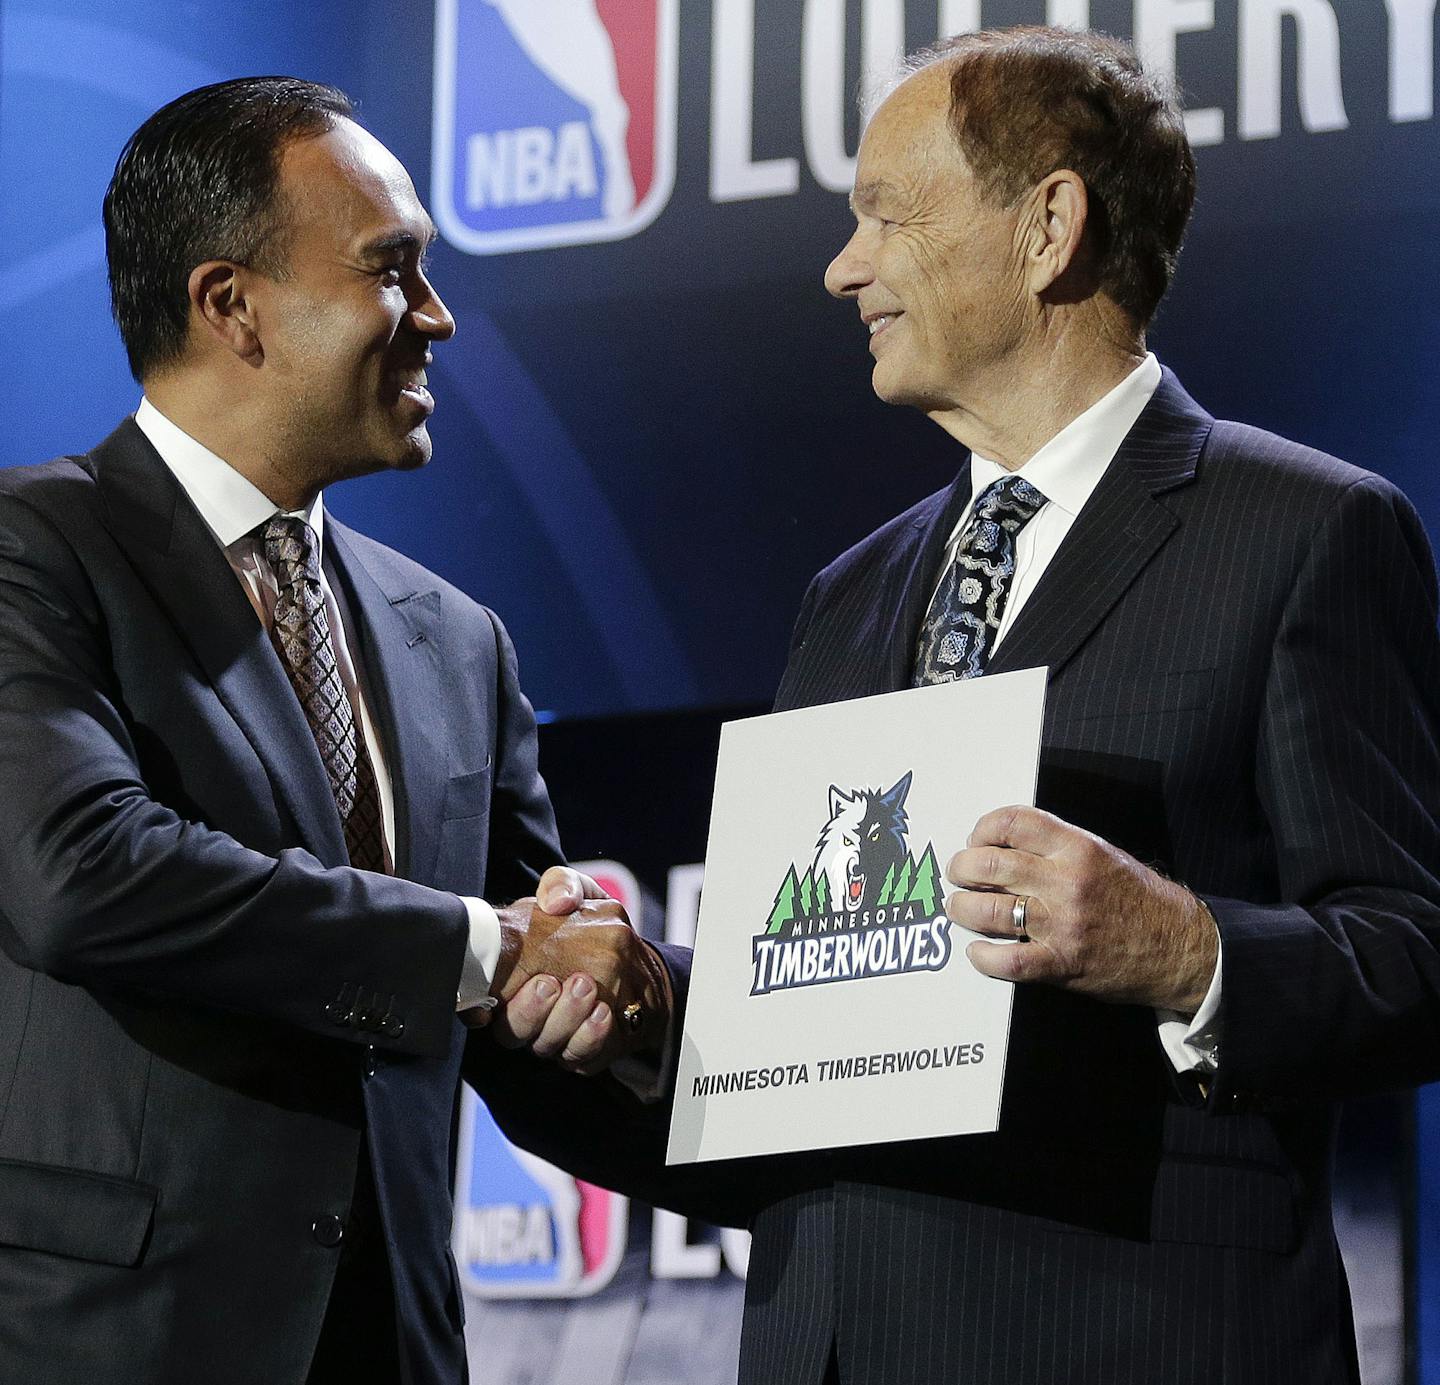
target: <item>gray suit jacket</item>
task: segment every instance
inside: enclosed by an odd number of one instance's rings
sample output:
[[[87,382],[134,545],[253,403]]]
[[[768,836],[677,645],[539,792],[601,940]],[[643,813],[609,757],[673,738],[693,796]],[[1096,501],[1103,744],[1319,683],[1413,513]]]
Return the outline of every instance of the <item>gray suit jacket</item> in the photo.
[[[554,824],[537,770],[533,717],[517,686],[512,648],[494,616],[413,563],[334,522],[327,526],[327,564],[353,615],[367,695],[394,771],[398,843],[395,878],[351,870],[327,781],[310,732],[269,641],[216,543],[143,435],[129,420],[90,455],[0,473],[0,1008],[0,1379],[38,1384],[173,1385],[303,1381],[323,1316],[364,1135],[368,1140],[391,1255],[403,1347],[415,1382],[457,1382],[464,1375],[460,1296],[448,1249],[453,1110],[466,1039],[453,1003],[468,926],[457,892],[515,897],[559,856]]]

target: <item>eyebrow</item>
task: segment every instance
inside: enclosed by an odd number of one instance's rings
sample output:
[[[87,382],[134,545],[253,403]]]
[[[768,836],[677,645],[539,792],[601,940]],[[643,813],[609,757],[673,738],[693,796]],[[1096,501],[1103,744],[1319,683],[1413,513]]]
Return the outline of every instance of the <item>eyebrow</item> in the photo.
[[[883,179],[874,179],[856,184],[848,199],[851,211],[855,212],[861,205],[870,205],[884,196],[894,192],[894,185]]]
[[[410,231],[398,231],[380,236],[366,244],[361,251],[363,258],[374,259],[395,252],[423,254],[437,239],[437,232],[433,223],[427,223],[427,232],[421,237]]]

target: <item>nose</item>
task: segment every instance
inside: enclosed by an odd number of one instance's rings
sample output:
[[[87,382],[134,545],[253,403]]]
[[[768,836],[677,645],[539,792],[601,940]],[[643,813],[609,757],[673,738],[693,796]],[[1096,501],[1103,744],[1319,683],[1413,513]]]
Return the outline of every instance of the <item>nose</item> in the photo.
[[[421,291],[418,301],[410,312],[417,330],[430,339],[437,341],[449,340],[455,334],[456,326],[454,318],[428,279],[422,272],[419,277]]]
[[[838,298],[855,297],[874,277],[870,256],[861,236],[861,231],[858,227],[829,265],[824,276],[825,287],[830,294]]]

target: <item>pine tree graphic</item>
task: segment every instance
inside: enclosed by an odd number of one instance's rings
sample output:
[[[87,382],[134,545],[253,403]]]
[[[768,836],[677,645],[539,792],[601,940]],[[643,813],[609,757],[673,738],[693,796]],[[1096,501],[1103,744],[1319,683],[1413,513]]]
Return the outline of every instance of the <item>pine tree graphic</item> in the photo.
[[[895,868],[893,862],[888,868],[876,901],[877,907],[883,907],[889,905],[891,901],[891,894],[894,886]]]
[[[813,902],[813,880],[811,870],[808,869],[800,883],[799,907],[801,917],[806,919],[814,916]]]
[[[789,869],[776,897],[767,925],[767,933],[772,934],[778,933],[786,922],[793,920],[795,916],[796,897],[799,886],[793,864]]]
[[[909,893],[909,900],[920,903],[927,917],[938,913],[941,891],[938,864],[931,844],[927,844],[925,852],[914,872],[914,877]]]
[[[813,914],[817,916],[830,912],[833,906],[830,897],[828,875],[823,871],[814,877],[813,884]]]
[[[911,880],[914,868],[912,859],[907,856],[895,881],[891,897],[892,902],[897,903],[905,902],[909,895]]]

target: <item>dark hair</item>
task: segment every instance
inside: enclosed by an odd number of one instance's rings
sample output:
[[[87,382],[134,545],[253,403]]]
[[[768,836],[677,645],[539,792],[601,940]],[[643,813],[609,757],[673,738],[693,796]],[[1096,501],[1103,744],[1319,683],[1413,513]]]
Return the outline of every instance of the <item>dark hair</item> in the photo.
[[[121,152],[103,206],[112,310],[137,382],[177,359],[183,351],[189,320],[188,279],[194,267],[210,259],[234,260],[273,273],[284,269],[284,211],[277,196],[279,157],[288,141],[322,134],[353,111],[349,99],[335,88],[288,77],[239,78],[193,90],[164,106],[139,127]]]
[[[1089,199],[1088,239],[1102,290],[1143,328],[1152,317],[1172,279],[1195,194],[1195,166],[1178,101],[1169,86],[1147,76],[1131,46],[1100,34],[1035,25],[956,36],[920,54],[906,66],[911,71],[943,61],[950,71],[950,124],[965,158],[987,195],[1008,206],[1050,173],[1066,167],[1084,179]]]

